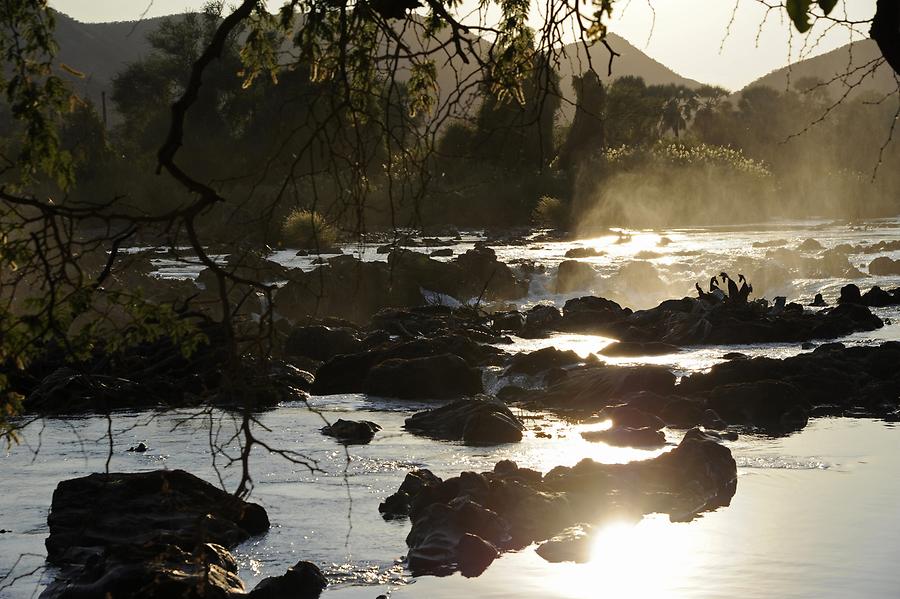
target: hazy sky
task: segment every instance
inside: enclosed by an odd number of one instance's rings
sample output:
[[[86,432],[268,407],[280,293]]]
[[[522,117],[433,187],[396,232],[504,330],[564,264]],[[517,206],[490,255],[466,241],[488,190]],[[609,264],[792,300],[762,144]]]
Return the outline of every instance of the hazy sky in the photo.
[[[791,31],[782,10],[772,11],[759,33],[767,11],[758,0],[617,0],[610,28],[655,59],[684,76],[736,90],[757,78],[788,63],[790,57],[809,57],[838,47],[849,42],[849,32],[841,27],[827,32],[815,29],[810,39],[819,39],[818,47],[804,50],[803,45],[808,38]],[[145,14],[149,17],[170,14],[198,8],[204,4],[202,0],[50,0],[52,6],[81,21],[101,21],[134,20]],[[856,20],[870,18],[874,12],[875,0],[847,0],[839,3],[835,11],[840,15],[845,8],[851,11],[849,16]],[[737,8],[728,38],[720,49],[736,4]],[[279,1],[271,1],[273,7],[280,5]]]

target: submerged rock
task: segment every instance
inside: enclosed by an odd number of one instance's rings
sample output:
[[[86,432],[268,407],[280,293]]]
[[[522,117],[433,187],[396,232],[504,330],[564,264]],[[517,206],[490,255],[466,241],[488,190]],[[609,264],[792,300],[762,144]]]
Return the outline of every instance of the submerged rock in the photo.
[[[487,445],[518,442],[522,439],[523,423],[503,404],[497,401],[487,401],[479,399],[463,399],[441,407],[417,413],[405,420],[405,428],[412,432],[439,439],[460,440],[469,445]]]

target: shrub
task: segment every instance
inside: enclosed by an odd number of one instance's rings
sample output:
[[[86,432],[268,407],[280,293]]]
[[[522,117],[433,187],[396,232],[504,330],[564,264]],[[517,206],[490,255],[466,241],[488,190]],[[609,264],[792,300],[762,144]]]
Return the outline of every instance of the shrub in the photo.
[[[548,196],[542,196],[538,201],[535,206],[532,213],[532,221],[537,226],[546,228],[565,229],[568,223],[568,208],[560,199]]]
[[[285,218],[282,228],[282,239],[285,244],[291,247],[306,249],[329,247],[334,246],[338,238],[337,230],[325,220],[323,216],[317,212],[304,209],[295,209]]]

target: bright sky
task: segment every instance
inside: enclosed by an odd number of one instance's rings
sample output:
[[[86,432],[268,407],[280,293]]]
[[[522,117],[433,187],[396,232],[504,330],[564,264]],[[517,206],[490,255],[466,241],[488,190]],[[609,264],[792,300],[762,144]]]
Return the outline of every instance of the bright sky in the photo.
[[[652,57],[682,75],[700,81],[736,90],[759,77],[788,64],[791,58],[808,57],[825,52],[848,43],[850,33],[841,27],[825,32],[824,25],[814,30],[810,36],[801,36],[790,28],[783,10],[772,11],[766,20],[766,10],[759,0],[617,0],[614,5],[614,16],[609,28]],[[89,22],[131,20],[195,10],[203,5],[203,0],[49,0],[53,7],[81,21]],[[871,19],[877,0],[844,0],[839,2],[833,14],[843,16],[845,9],[852,20]],[[804,41],[819,39],[816,48],[804,48]],[[729,36],[721,45],[733,15]],[[274,0],[269,3],[274,7],[282,3]]]

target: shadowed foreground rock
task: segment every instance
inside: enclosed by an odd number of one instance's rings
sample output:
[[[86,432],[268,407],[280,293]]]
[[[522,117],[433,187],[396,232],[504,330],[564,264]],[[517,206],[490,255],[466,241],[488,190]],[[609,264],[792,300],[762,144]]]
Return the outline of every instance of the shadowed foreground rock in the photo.
[[[49,563],[60,568],[58,578],[41,594],[43,598],[101,599],[230,598],[245,596],[243,583],[237,575],[237,564],[227,549],[269,529],[268,515],[260,505],[243,501],[184,471],[176,470],[139,473],[94,474],[61,482],[54,492],[48,523],[50,534],[46,542]],[[317,597],[323,586],[316,583],[316,577],[307,576],[308,589],[298,589],[294,596]],[[264,589],[252,596],[261,599],[287,596]]]
[[[698,429],[691,429],[675,449],[654,459],[624,464],[602,464],[586,459],[571,467],[558,467],[545,474],[518,466],[509,460],[499,462],[491,473],[462,472],[458,477],[442,480],[426,470],[410,472],[397,493],[386,499],[379,509],[387,515],[409,515],[413,527],[407,537],[409,568],[416,574],[460,570],[466,575],[477,575],[489,565],[496,554],[490,549],[509,550],[554,537],[575,524],[594,521],[614,513],[635,517],[654,512],[667,513],[673,521],[686,521],[705,511],[728,505],[736,489],[736,465],[729,449]],[[472,546],[479,547],[474,560]]]

